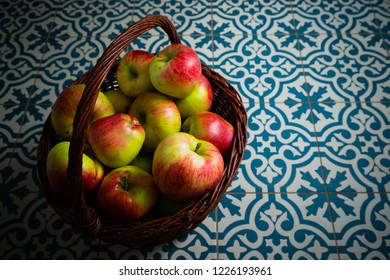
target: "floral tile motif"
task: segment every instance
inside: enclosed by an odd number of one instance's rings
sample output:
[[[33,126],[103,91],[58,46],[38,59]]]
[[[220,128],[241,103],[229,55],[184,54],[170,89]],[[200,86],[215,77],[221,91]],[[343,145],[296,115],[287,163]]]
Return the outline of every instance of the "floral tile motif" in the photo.
[[[339,251],[341,259],[356,259],[361,260],[370,259],[389,259],[390,255],[390,205],[388,193],[360,193],[358,194],[346,194],[343,196],[336,194],[331,194],[332,209]]]
[[[319,1],[314,1],[301,0],[297,1],[293,1],[292,6],[294,17],[297,23],[297,30],[299,30],[299,26],[313,26],[317,33],[341,33],[350,32],[354,33],[356,30],[364,32],[364,28],[368,27],[371,24],[369,32],[378,32],[373,12],[369,1],[362,0],[344,1],[333,0]]]
[[[97,61],[108,46],[112,40],[106,37],[81,37],[75,38],[68,36],[61,36],[59,37],[54,37],[49,39],[47,45],[47,50],[43,56],[41,68],[37,82],[37,92],[45,89],[55,93],[54,94],[50,94],[52,103],[62,90],[78,77],[87,71],[93,68]],[[41,94],[46,95],[46,93]]]
[[[218,208],[218,229],[219,259],[337,259],[336,243],[332,231],[332,224],[324,216],[329,216],[327,203],[325,195],[321,194],[316,195],[316,200],[303,200],[296,194],[282,194],[278,193],[250,194],[240,193],[242,194],[226,194]]]
[[[30,45],[30,40],[26,38],[16,38],[6,37],[0,47],[0,53],[1,57],[0,64],[0,73],[2,74],[0,77],[0,103],[4,104],[12,95],[19,95],[19,98],[23,98],[18,102],[26,104],[29,95],[28,90],[24,87],[32,85],[39,70],[40,61],[45,50],[45,45]]]
[[[293,19],[289,1],[279,1],[275,0],[267,1],[257,1],[253,0],[247,1],[224,1],[218,0],[213,2],[213,16],[214,34],[218,35],[225,34],[235,35],[252,34],[294,34],[294,28],[291,24]]]
[[[299,49],[294,47],[297,40],[295,35],[267,35],[263,36],[214,36],[214,66],[218,72],[225,77],[235,86],[245,102],[308,102],[308,97],[304,87],[304,81],[303,70],[300,62]]]
[[[26,1],[20,0],[13,1],[9,0],[1,1],[0,6],[0,33],[3,36],[11,35],[12,36],[27,36],[31,30],[36,29],[45,30],[44,36],[47,38],[50,34],[49,30],[42,29],[41,25],[51,25],[53,22],[57,12],[57,5],[59,1],[39,0]]]
[[[89,259],[95,257],[97,247],[95,242],[90,242],[82,237],[68,226],[56,215],[52,209],[47,206],[47,203],[41,194],[30,192],[24,189],[24,192],[18,191],[13,192],[11,196],[4,198],[0,201],[1,219],[2,226],[0,232],[1,241],[0,245],[2,249],[0,255],[0,259]],[[8,184],[13,184],[19,181],[24,181],[16,177],[13,181],[9,180]]]
[[[322,127],[316,125],[319,148],[321,152],[321,156],[327,176],[328,191],[371,192],[390,192],[390,149],[389,104],[385,103],[352,103],[350,104],[338,104],[334,108],[334,119],[329,119],[327,124]]]
[[[131,21],[133,12],[133,5],[132,1],[102,1],[97,0],[93,1],[64,1],[59,5],[58,14],[55,20],[55,24],[61,27],[67,35],[72,37],[89,36],[100,36],[115,37],[123,31]]]
[[[314,126],[310,122],[310,109],[308,108],[308,122],[303,124],[303,117],[295,118],[299,109],[291,108],[279,103],[266,103],[252,105],[247,108],[249,125],[247,146],[241,166],[236,178],[228,190],[232,192],[240,192],[244,191],[251,192],[297,192],[301,191],[308,192],[324,192],[324,187],[323,180],[316,170],[321,168],[318,151],[315,140]],[[298,104],[297,107],[305,107],[305,104]]]
[[[353,35],[338,34],[334,35],[318,35],[318,40],[311,46],[301,43],[301,52],[303,60],[304,70],[309,84],[314,82],[328,94],[332,95],[327,101],[333,102],[344,101],[350,102],[371,101],[378,101],[382,100],[381,89],[387,82],[390,76],[390,70],[388,66],[387,50],[383,48],[383,44],[381,43],[371,46],[366,37],[355,34]],[[323,101],[313,97],[312,102]],[[378,40],[383,41],[379,34]],[[304,41],[299,36],[300,42]]]
[[[170,0],[164,1],[155,0],[151,1],[147,0],[138,1],[137,6],[134,11],[134,15],[133,20],[136,21],[148,15],[159,14],[164,16],[171,20],[180,36],[187,35],[208,35],[212,34],[211,9],[210,1],[205,0],[185,1],[174,1]],[[164,33],[161,29],[153,29],[146,34],[151,35],[160,35]]]

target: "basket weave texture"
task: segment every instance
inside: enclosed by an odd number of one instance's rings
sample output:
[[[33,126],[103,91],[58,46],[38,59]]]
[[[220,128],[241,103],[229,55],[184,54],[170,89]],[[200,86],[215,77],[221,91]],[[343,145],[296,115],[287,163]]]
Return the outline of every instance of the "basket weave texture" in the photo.
[[[214,101],[212,111],[218,114],[234,126],[235,133],[230,153],[225,159],[225,169],[222,179],[216,188],[171,216],[157,218],[129,223],[121,223],[105,219],[101,216],[91,203],[87,202],[83,195],[81,183],[82,157],[88,124],[99,91],[119,88],[116,79],[116,71],[119,61],[119,56],[132,41],[149,30],[155,28],[162,28],[169,38],[172,44],[181,43],[175,27],[167,18],[159,15],[151,15],[140,20],[129,27],[109,45],[93,68],[75,80],[73,84],[87,84],[77,110],[73,126],[73,133],[70,146],[68,171],[70,202],[60,201],[51,193],[46,171],[46,159],[51,148],[61,140],[56,134],[51,124],[50,115],[45,121],[37,151],[37,165],[39,175],[46,199],[51,207],[70,225],[91,239],[100,239],[109,243],[124,244],[134,248],[150,246],[168,242],[190,231],[199,225],[218,204],[222,196],[234,178],[243,156],[246,142],[247,115],[241,99],[237,92],[225,79],[202,63],[202,72],[209,80],[212,86],[214,94]]]

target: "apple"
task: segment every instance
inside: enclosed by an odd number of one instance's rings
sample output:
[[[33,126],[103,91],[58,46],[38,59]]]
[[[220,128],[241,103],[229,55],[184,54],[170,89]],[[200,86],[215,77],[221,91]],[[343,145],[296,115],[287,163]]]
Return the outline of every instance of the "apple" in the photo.
[[[177,201],[187,201],[198,197],[215,188],[220,181],[224,171],[224,161],[222,156],[218,149],[212,144],[206,141],[196,139],[195,137],[187,133],[179,132],[170,135],[160,142],[154,154],[152,168],[152,173],[158,188],[160,192],[168,198]]]
[[[231,145],[233,139],[234,133],[234,129],[232,125],[216,113],[210,112],[199,112],[189,117],[183,122],[182,131],[190,134],[201,140],[209,141],[217,147],[224,156]]]
[[[211,109],[213,101],[213,91],[210,83],[206,76],[202,74],[200,78],[197,86],[192,90],[188,96],[180,99],[176,99],[176,104],[180,112],[181,116],[183,120],[192,115],[198,112],[204,111],[208,111]]]
[[[121,222],[132,222],[138,220],[151,210],[158,200],[158,191],[152,176],[144,170],[138,167],[130,165],[128,165],[113,170],[104,177],[96,196],[96,204],[98,211],[110,219]]]
[[[119,113],[102,118],[92,123],[87,133],[87,137],[86,138],[97,158],[105,165],[112,168],[115,168],[126,165],[136,158],[142,147],[145,139],[145,132],[143,128],[135,117],[128,114]]]
[[[163,217],[173,215],[190,204],[193,200],[185,201],[175,201],[166,197],[160,194],[159,199],[157,205],[159,207],[157,207],[159,215]]]
[[[123,92],[119,89],[113,89],[105,92],[104,93],[105,95],[113,106],[115,111],[115,113],[127,113],[130,107],[133,100],[133,99],[123,94]]]
[[[183,98],[189,95],[198,83],[200,77],[202,72],[201,62],[196,52],[190,47],[180,44],[171,44],[156,54],[150,64],[150,78],[152,83],[156,90],[166,95],[177,98]]]
[[[155,90],[151,82],[149,68],[154,55],[148,52],[141,50],[131,50],[124,55],[120,61],[117,70],[117,80],[119,87],[125,95],[131,97],[135,97],[144,92],[151,91]]]
[[[160,141],[170,134],[181,131],[181,118],[180,113],[174,101],[162,94],[157,92],[148,92],[140,95],[135,99],[129,110],[129,114],[134,116],[138,119],[145,130],[145,140],[143,148],[144,151],[151,152],[155,150]]]
[[[141,151],[137,156],[130,164],[141,168],[142,169],[143,169],[149,173],[152,174],[152,169],[153,153],[150,153]]]
[[[70,141],[64,141],[56,144],[49,152],[46,161],[46,168],[49,184],[54,195],[58,198],[62,200],[70,199],[68,191],[68,182],[67,175]],[[101,163],[92,159],[84,153],[82,157],[82,188],[84,195],[88,195],[94,192],[98,187],[104,176],[104,169]]]
[[[52,107],[51,120],[53,127],[55,131],[59,136],[65,140],[70,140],[72,136],[73,130],[73,126],[74,118],[76,114],[77,108],[80,101],[85,88],[85,84],[80,84],[76,85],[71,85],[63,90],[54,103]],[[90,123],[91,123],[100,118],[111,115],[115,113],[115,111],[112,105],[106,96],[101,92],[99,92],[91,117]]]

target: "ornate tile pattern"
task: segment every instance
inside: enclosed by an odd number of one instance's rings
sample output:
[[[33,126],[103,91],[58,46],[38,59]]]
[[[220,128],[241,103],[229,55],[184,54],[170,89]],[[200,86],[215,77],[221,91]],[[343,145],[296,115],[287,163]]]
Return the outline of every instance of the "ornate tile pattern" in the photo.
[[[226,0],[188,0],[116,1],[86,0],[71,1],[57,0],[4,0],[0,5],[0,259],[390,259],[390,0]],[[47,204],[42,193],[36,170],[36,148],[44,122],[56,97],[72,80],[93,67],[101,54],[114,38],[132,23],[149,14],[163,14],[173,21],[184,43],[195,48],[203,61],[226,78],[241,94],[248,112],[248,142],[242,163],[233,182],[217,207],[198,228],[172,242],[141,250],[133,250],[123,246],[88,240],[64,223]],[[134,41],[127,49],[137,48],[155,52],[170,43],[161,30],[151,30]]]

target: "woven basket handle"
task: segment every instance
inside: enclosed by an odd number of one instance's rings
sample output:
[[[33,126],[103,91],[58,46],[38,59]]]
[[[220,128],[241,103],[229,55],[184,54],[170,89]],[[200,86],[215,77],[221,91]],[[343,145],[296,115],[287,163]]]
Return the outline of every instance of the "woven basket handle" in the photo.
[[[100,228],[100,221],[99,216],[93,208],[88,208],[83,195],[81,181],[82,175],[82,157],[86,135],[88,128],[90,117],[97,99],[98,93],[109,71],[120,55],[131,42],[135,39],[151,29],[158,27],[162,28],[169,37],[171,44],[180,43],[180,39],[175,28],[170,20],[160,15],[151,15],[140,20],[129,27],[121,34],[109,45],[100,58],[95,66],[90,72],[83,95],[78,106],[73,125],[73,133],[70,146],[69,155],[68,175],[73,209],[75,216],[74,226],[83,227],[87,227],[92,237],[95,237]]]

